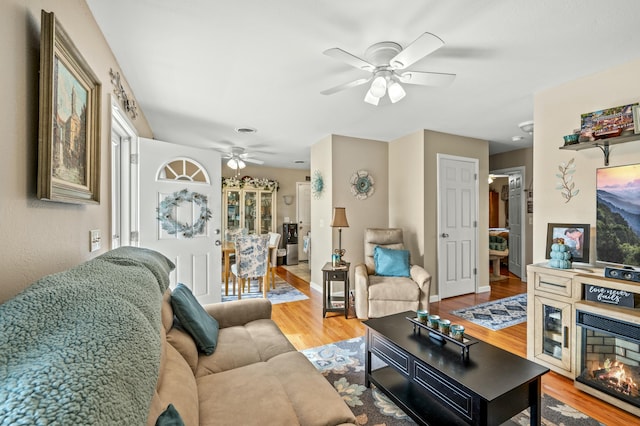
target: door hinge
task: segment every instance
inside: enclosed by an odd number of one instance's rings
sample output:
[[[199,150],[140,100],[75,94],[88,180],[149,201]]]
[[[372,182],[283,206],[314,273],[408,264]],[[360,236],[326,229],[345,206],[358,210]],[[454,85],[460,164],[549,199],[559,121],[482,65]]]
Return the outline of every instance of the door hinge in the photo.
[[[139,232],[137,231],[131,231],[130,236],[130,241],[133,242],[138,242],[139,240]]]
[[[474,180],[478,180],[478,174],[476,173],[474,173]]]
[[[130,163],[133,164],[138,164],[138,154],[130,154]]]
[[[478,222],[474,220],[473,225],[474,228],[477,228],[478,226]]]
[[[477,268],[474,268],[473,270],[473,274],[476,275],[477,275],[478,271],[477,273]]]

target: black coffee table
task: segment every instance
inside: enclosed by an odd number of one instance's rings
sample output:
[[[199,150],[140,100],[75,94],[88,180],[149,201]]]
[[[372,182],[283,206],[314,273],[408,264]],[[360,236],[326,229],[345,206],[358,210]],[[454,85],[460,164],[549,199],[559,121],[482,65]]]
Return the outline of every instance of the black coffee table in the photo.
[[[465,424],[484,425],[499,425],[530,406],[531,425],[541,425],[541,378],[549,369],[484,342],[480,341],[469,348],[469,359],[464,361],[460,354],[460,348],[450,343],[443,345],[431,338],[423,330],[421,334],[414,332],[413,324],[405,317],[415,317],[415,312],[410,311],[365,321],[366,330],[365,384],[368,388],[372,382],[417,423],[423,425],[461,425]],[[383,361],[387,366],[372,370],[372,354]]]

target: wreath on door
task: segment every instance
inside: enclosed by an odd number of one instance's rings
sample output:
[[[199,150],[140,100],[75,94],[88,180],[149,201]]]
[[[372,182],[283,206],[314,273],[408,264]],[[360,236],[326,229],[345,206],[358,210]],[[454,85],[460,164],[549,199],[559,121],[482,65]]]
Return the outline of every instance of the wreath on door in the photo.
[[[156,209],[157,213],[157,218],[163,228],[168,234],[173,235],[180,233],[186,238],[193,238],[194,235],[203,234],[206,223],[212,216],[210,209],[207,206],[207,198],[205,195],[184,189],[167,196],[160,202],[160,206]],[[175,208],[184,202],[193,203],[200,207],[200,213],[197,220],[192,225],[188,223],[180,223],[174,216]]]

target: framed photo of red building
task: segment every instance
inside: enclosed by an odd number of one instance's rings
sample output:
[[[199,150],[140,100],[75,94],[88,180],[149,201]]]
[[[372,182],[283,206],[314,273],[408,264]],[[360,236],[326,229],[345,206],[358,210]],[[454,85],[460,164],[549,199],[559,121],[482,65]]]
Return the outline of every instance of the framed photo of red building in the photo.
[[[37,196],[41,199],[71,203],[99,203],[100,165],[100,114],[101,84],[80,53],[53,14],[43,10],[41,16],[40,85],[38,159],[38,175]]]

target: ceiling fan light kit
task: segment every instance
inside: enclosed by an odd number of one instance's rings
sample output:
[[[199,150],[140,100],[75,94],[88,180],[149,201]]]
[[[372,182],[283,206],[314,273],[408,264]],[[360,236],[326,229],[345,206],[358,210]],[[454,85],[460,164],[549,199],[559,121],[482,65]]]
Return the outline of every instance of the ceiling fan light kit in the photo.
[[[323,95],[329,95],[373,81],[365,96],[364,101],[377,106],[381,98],[388,94],[392,103],[396,103],[406,96],[406,92],[400,82],[408,84],[434,86],[442,86],[450,84],[455,78],[455,74],[414,71],[399,72],[442,47],[444,43],[440,38],[426,31],[413,42],[403,49],[400,44],[387,41],[374,44],[365,51],[365,60],[339,48],[328,49],[322,52],[326,55],[342,61],[360,70],[372,73],[369,78],[362,78],[322,91]]]

